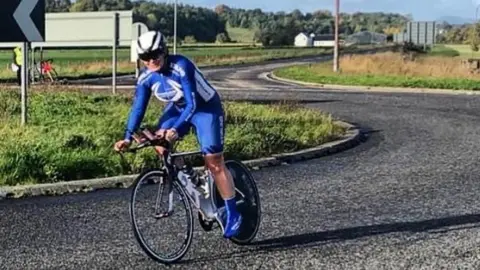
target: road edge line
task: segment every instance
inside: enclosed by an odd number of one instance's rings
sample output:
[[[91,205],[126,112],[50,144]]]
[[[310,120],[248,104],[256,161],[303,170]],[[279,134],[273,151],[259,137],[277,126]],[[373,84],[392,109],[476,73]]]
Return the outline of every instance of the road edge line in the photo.
[[[347,85],[325,84],[309,82],[302,81],[284,78],[276,75],[271,71],[266,74],[265,77],[268,81],[269,80],[276,82],[285,83],[291,85],[307,86],[316,88],[324,90],[340,91],[355,92],[364,91],[362,92],[381,93],[405,93],[428,94],[437,94],[460,95],[480,95],[480,90],[466,90],[462,89],[456,90],[452,89],[430,88],[418,88],[396,87],[363,86]]]

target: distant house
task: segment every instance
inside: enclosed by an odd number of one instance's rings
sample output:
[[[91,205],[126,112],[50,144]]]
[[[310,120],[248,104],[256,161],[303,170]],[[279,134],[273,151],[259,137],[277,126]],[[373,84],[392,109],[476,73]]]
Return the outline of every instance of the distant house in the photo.
[[[322,35],[318,35],[314,36],[313,42],[313,46],[316,47],[334,47],[335,43],[335,36],[333,35],[326,34]]]
[[[303,33],[300,33],[295,37],[294,44],[295,47],[312,47],[313,45],[313,41],[312,37],[311,37],[306,34],[302,32]]]
[[[309,35],[303,32],[298,34],[295,38],[294,45],[297,47],[333,47],[334,45],[334,35],[324,34],[320,35],[316,35],[312,33]]]

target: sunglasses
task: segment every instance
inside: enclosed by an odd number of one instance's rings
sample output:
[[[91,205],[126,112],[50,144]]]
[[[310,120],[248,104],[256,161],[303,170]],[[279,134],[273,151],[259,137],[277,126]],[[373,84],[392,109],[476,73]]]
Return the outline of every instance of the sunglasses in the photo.
[[[164,51],[160,49],[146,53],[140,54],[137,56],[143,61],[147,61],[160,59],[161,56],[164,55]]]

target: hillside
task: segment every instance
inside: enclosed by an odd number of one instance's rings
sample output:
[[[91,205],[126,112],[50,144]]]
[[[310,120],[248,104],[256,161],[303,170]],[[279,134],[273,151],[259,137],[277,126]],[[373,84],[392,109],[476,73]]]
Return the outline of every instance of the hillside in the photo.
[[[444,16],[439,18],[435,21],[442,22],[446,22],[451,25],[458,25],[469,24],[473,23],[474,20],[472,19],[462,17],[454,16]]]
[[[332,34],[334,27],[334,19],[330,11],[324,10],[319,10],[304,14],[296,9],[292,13],[280,12],[265,12],[259,9],[248,10],[231,8],[225,5],[218,5],[214,10],[203,7],[180,4],[178,8],[178,34],[179,40],[186,40],[190,43],[197,42],[228,42],[232,40],[243,43],[252,43],[252,39],[265,45],[291,45],[295,36],[300,32],[312,32],[318,34]],[[151,29],[158,29],[171,38],[173,34],[173,18],[174,10],[172,4],[160,3],[142,0],[138,1],[122,0],[77,0],[73,3],[69,0],[46,0],[46,8],[47,12],[118,10],[134,10],[134,20],[144,22]],[[392,30],[404,25],[408,18],[400,14],[386,13],[356,13],[352,14],[341,13],[340,33],[348,35],[357,32],[366,30],[378,32],[384,32],[387,28],[390,34]]]

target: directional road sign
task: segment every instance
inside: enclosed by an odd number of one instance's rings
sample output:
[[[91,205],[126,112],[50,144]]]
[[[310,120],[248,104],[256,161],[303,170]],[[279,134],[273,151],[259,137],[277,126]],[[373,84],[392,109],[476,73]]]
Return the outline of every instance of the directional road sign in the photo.
[[[0,42],[42,42],[45,38],[45,0],[5,0],[7,1],[2,1],[0,11],[0,24],[2,30],[0,34]]]

